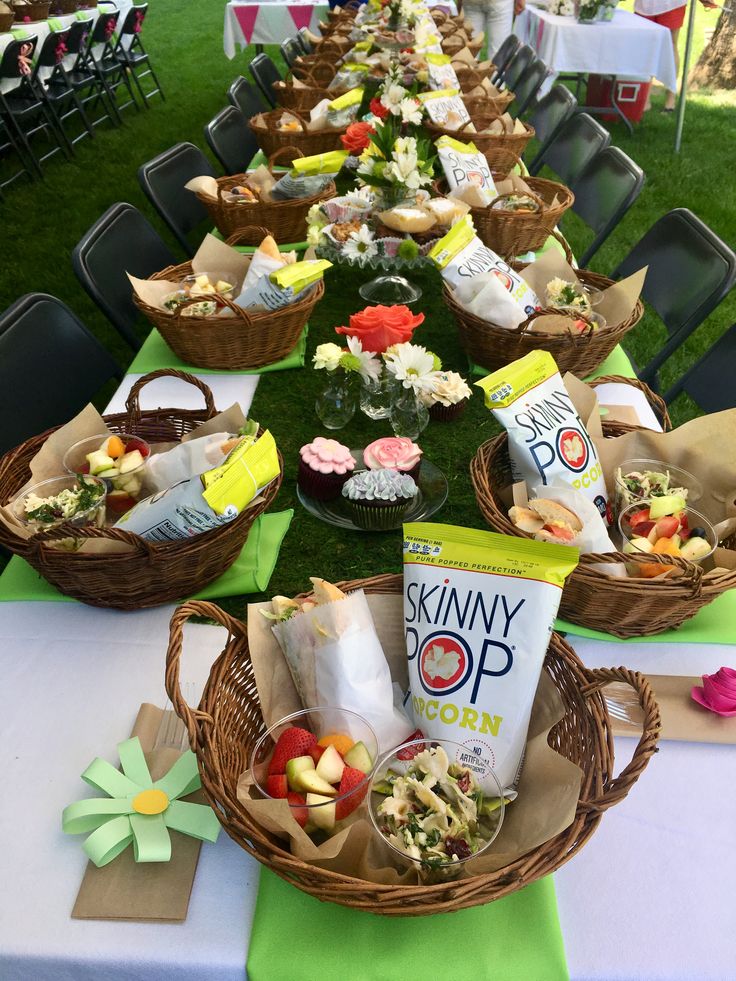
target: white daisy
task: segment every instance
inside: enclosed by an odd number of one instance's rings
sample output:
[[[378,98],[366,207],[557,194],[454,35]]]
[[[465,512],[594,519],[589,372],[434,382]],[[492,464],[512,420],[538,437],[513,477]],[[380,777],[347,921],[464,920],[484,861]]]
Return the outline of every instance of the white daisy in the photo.
[[[324,343],[317,346],[313,358],[313,362],[315,369],[325,369],[329,371],[335,371],[340,364],[340,360],[344,352],[336,343]]]
[[[380,376],[382,368],[380,360],[376,357],[375,352],[363,351],[361,342],[359,338],[348,335],[347,340],[349,351],[342,354],[340,364],[345,370],[358,372],[364,381],[377,380]]]
[[[366,225],[362,225],[358,231],[351,232],[343,247],[343,254],[352,259],[357,259],[362,262],[366,259],[376,255],[378,252],[378,246],[375,240],[373,232]]]
[[[416,392],[429,391],[434,386],[435,356],[425,348],[408,342],[404,342],[395,346],[393,353],[386,358],[386,367],[406,389],[412,389]]]

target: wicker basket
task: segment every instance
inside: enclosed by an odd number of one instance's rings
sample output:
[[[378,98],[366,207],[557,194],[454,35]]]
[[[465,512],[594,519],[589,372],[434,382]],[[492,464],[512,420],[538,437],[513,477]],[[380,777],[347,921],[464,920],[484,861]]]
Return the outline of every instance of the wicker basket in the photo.
[[[255,742],[265,730],[248,648],[246,627],[211,603],[189,602],[178,608],[172,619],[166,670],[166,687],[178,716],[187,724],[191,746],[197,756],[203,788],[221,823],[231,838],[268,868],[299,889],[319,899],[370,912],[394,916],[412,916],[451,911],[487,903],[510,894],[558,869],[581,848],[595,831],[605,810],[624,799],[656,750],[660,725],[659,710],[645,677],[624,668],[587,670],[560,636],[553,634],[544,666],[565,703],[566,715],[550,732],[550,745],[583,770],[579,801],[572,824],[560,834],[504,868],[494,872],[436,885],[399,886],[378,884],[308,865],[288,851],[284,841],[267,832],[244,811],[237,798],[238,777],[247,769]],[[183,626],[190,616],[206,616],[224,625],[229,631],[227,645],[214,665],[199,708],[192,710],[182,698],[179,681]],[[644,711],[643,733],[631,761],[615,779],[610,720],[600,688],[613,680],[633,686]],[[363,588],[367,593],[402,593],[402,576],[387,575],[340,584],[343,589]]]
[[[320,280],[306,297],[279,310],[251,313],[229,300],[224,300],[234,316],[187,316],[182,313],[188,304],[183,304],[172,314],[147,304],[133,292],[134,302],[151,323],[155,325],[168,345],[181,360],[196,367],[223,370],[250,370],[274,363],[284,358],[294,350],[314,308],[324,294],[324,284]],[[191,262],[166,268],[149,279],[180,281],[192,273]],[[241,232],[236,231],[227,241],[229,245],[243,244],[243,240],[252,241],[256,229],[261,239],[269,233],[267,229],[247,225]],[[190,303],[200,302],[201,297],[195,297]]]
[[[443,53],[451,56],[458,54],[463,48],[467,47],[472,54],[477,56],[481,49],[483,43],[483,39],[472,39],[465,41],[458,33],[454,33],[447,37],[443,37],[441,41],[441,45]]]
[[[15,15],[12,9],[11,11],[4,13],[0,12],[0,33],[9,32],[15,20]]]
[[[285,79],[274,82],[272,86],[275,99],[278,105],[286,109],[307,114],[323,99],[336,97],[333,92],[328,91],[326,85],[315,80],[307,69],[299,69],[295,67],[292,71],[288,73]],[[303,87],[294,85],[296,78],[302,83]]]
[[[488,113],[494,116],[500,116],[504,114],[515,99],[515,95],[509,91],[502,92],[499,96],[495,97],[485,94],[481,96],[473,96],[469,94],[477,83],[466,85],[461,84],[461,97],[469,113]]]
[[[90,554],[47,547],[44,543],[69,537],[70,531],[64,527],[39,534],[28,540],[17,537],[0,522],[0,545],[23,558],[42,576],[62,593],[93,606],[132,610],[175,602],[198,591],[216,579],[231,566],[239,554],[255,519],[271,505],[281,484],[281,473],[264,493],[262,501],[221,527],[181,542],[153,543],[122,529],[106,528],[74,528],[71,533],[76,537],[110,539],[127,545],[130,550],[108,554]],[[110,431],[135,435],[151,442],[177,441],[217,413],[211,391],[201,380],[185,372],[163,369],[146,375],[135,382],[126,401],[127,412],[104,416]],[[161,376],[178,377],[199,389],[204,396],[205,408],[198,410],[162,409],[141,411],[138,396],[144,385]],[[0,502],[8,503],[31,478],[30,462],[54,430],[50,430],[23,443],[0,458]],[[279,453],[282,474],[284,464]]]
[[[643,314],[643,304],[639,299],[629,319],[614,325],[609,324],[596,330],[590,324],[582,333],[572,328],[573,321],[581,317],[570,317],[571,334],[546,334],[528,330],[536,319],[546,313],[561,314],[556,310],[541,310],[533,314],[515,328],[505,328],[494,325],[470,312],[461,305],[447,284],[443,286],[443,297],[456,322],[461,344],[471,361],[477,365],[492,371],[512,362],[535,350],[546,350],[552,354],[561,372],[571,371],[580,377],[585,377],[597,369],[631,329],[638,323]],[[612,285],[614,280],[586,270],[575,270],[582,283],[596,290],[602,290]]]
[[[52,0],[50,11],[51,16],[67,15],[74,14],[79,8],[78,0]]]
[[[520,159],[528,144],[535,134],[534,128],[530,124],[523,122],[524,133],[500,134],[478,133],[468,132],[467,127],[472,123],[479,131],[486,128],[497,119],[500,114],[491,109],[488,101],[478,97],[466,101],[471,119],[456,129],[451,130],[427,121],[426,127],[435,136],[446,135],[462,141],[472,142],[482,153],[490,153],[499,148],[513,151]]]
[[[303,198],[258,203],[251,206],[228,201],[222,196],[234,187],[242,183],[246,175],[241,174],[217,179],[218,195],[216,199],[199,191],[197,196],[207,209],[210,216],[220,233],[227,238],[237,231],[241,232],[241,244],[253,245],[261,241],[260,229],[264,227],[269,229],[278,244],[289,244],[303,241],[307,230],[306,219],[307,213],[313,205],[336,195],[336,188],[333,180],[318,194]],[[273,155],[269,161],[269,169],[273,170],[280,159],[288,158],[289,162],[303,154],[298,149],[287,147]],[[245,224],[250,214],[257,215],[260,224],[253,227],[253,241],[246,241],[243,236]]]
[[[559,614],[562,618],[584,627],[605,632],[620,638],[632,638],[653,635],[679,626],[690,619],[722,593],[736,586],[736,570],[703,574],[702,566],[676,558],[645,554],[589,553],[581,555],[579,565],[565,583]],[[506,432],[480,446],[470,465],[471,478],[479,507],[486,521],[496,531],[521,537],[531,537],[514,526],[508,518],[508,508],[499,494],[512,483]],[[681,566],[684,572],[680,577],[663,579],[616,578],[601,572],[598,565],[624,562],[641,564],[654,561]],[[606,437],[615,437],[636,427],[603,422],[603,432]],[[725,544],[733,548],[736,544],[736,535]]]
[[[285,110],[280,108],[267,112],[258,114],[249,120],[249,126],[255,137],[261,150],[269,157],[285,147],[297,148],[304,156],[309,156],[341,149],[340,136],[346,132],[347,127],[336,129],[326,129],[310,132],[307,128],[307,119],[294,109],[288,111],[300,121],[301,131],[282,131],[276,127]]]
[[[37,22],[46,20],[49,16],[49,10],[51,5],[50,0],[45,0],[45,2],[37,2],[29,2],[22,5],[14,5],[14,9],[15,21],[19,23],[26,22],[27,19],[32,22]]]

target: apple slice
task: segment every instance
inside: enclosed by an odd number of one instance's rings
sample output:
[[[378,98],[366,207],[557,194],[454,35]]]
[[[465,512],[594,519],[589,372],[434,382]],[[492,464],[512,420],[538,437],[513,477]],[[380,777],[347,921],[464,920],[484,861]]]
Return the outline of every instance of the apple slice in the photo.
[[[309,820],[318,828],[329,831],[334,828],[336,819],[335,816],[336,806],[334,802],[331,798],[312,792],[306,794],[306,802],[309,809]]]
[[[300,789],[310,793],[329,796],[333,796],[337,794],[338,790],[321,777],[320,777],[315,769],[311,768],[300,771],[298,777],[299,787],[295,789]],[[313,763],[310,756],[308,758],[313,768]]]
[[[365,744],[360,740],[345,754],[344,759],[345,763],[350,766],[361,771],[366,774],[370,772],[373,766],[373,762]]]
[[[633,553],[652,553],[654,550],[654,545],[646,538],[634,538],[624,543],[623,552],[628,554]]]
[[[690,537],[682,546],[680,552],[681,557],[689,561],[697,561],[705,557],[711,550],[711,545],[706,539],[699,537]]]
[[[139,450],[134,450],[124,454],[118,461],[118,467],[120,474],[128,473],[144,465],[144,459]]]
[[[286,762],[285,771],[287,777],[289,788],[294,791],[301,791],[303,788],[300,781],[301,772],[314,769],[314,763],[311,756],[304,756],[294,757]]]
[[[89,472],[93,475],[97,475],[111,469],[115,469],[115,462],[111,457],[101,450],[97,450],[87,454],[86,459],[89,464]]]
[[[345,763],[337,750],[333,745],[326,747],[316,766],[316,774],[329,783],[335,785],[339,784],[345,765]]]

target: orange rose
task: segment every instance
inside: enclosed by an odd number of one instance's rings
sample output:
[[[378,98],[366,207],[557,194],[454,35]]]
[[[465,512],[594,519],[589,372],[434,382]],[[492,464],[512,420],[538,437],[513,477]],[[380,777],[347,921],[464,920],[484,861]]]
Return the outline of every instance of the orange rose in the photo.
[[[358,155],[367,148],[371,141],[371,136],[375,131],[371,124],[366,122],[357,122],[348,126],[346,132],[340,138],[344,148],[352,155]]]
[[[351,315],[349,327],[337,327],[335,332],[360,338],[363,349],[377,353],[381,353],[394,344],[410,341],[414,330],[424,321],[424,314],[413,315],[407,306],[399,305],[388,306],[378,305],[366,307],[363,311]]]

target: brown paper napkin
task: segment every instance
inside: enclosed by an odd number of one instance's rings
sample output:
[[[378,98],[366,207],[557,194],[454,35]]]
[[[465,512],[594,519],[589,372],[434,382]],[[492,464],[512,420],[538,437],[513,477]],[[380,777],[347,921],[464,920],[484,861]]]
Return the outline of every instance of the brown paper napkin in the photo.
[[[164,922],[183,922],[186,918],[201,845],[201,840],[170,830],[173,853],[168,863],[139,864],[134,861],[132,845],[106,867],[98,868],[89,861],[72,912],[72,918]],[[152,750],[164,710],[145,702],[141,707],[131,733],[139,738],[153,779],[159,779],[181,755],[178,750],[166,747]],[[206,804],[202,790],[183,799]]]
[[[660,709],[662,725],[661,738],[682,741],[723,744],[736,744],[736,718],[724,718],[703,708],[693,701],[690,694],[693,686],[701,684],[701,677],[646,675]],[[610,708],[614,735],[640,736],[643,717],[642,712],[632,688],[617,683],[606,686],[604,693]],[[618,718],[618,714],[625,714],[628,721]]]

